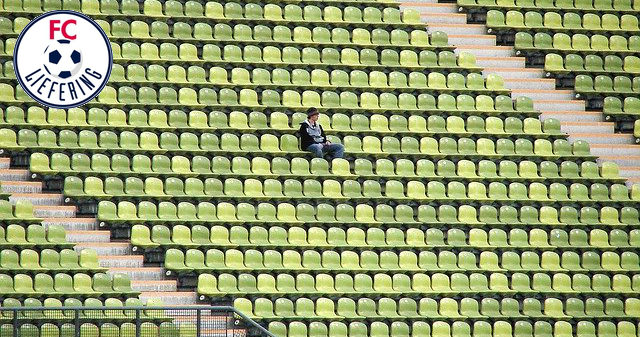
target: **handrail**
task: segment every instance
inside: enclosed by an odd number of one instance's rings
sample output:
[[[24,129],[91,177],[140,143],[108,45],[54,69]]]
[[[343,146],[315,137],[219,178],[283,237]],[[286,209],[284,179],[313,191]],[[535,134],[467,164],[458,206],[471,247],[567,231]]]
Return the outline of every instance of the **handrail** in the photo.
[[[207,311],[215,311],[232,313],[240,317],[243,322],[256,329],[264,336],[273,337],[278,337],[252,319],[232,306],[150,306],[93,306],[89,307],[77,306],[48,307],[43,306],[33,307],[0,307],[0,315],[3,312],[15,312],[14,319],[17,319],[17,313],[21,312],[44,311],[74,311],[72,312],[105,310],[112,311],[136,311],[136,319],[140,318],[139,311],[155,311],[162,310],[181,311],[194,310],[198,312]]]
[[[227,307],[230,308],[235,313],[241,317],[247,322],[254,326],[255,327],[263,333],[270,337],[277,337],[277,336],[273,334],[252,319],[247,316],[239,311],[233,307]]]

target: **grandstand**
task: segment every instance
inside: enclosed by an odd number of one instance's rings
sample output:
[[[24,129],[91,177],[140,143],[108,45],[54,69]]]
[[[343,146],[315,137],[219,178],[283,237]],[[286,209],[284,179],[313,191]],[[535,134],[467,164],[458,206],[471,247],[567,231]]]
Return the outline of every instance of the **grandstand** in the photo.
[[[260,333],[208,307],[230,305],[278,337],[471,337],[640,337],[640,185],[633,185],[640,177],[639,113],[640,39],[637,4],[628,0],[459,0],[455,3],[354,0],[257,1],[57,0],[1,0],[0,5],[0,198],[0,308],[111,307],[120,311],[58,322],[45,314],[16,316],[0,309],[0,336],[242,336]],[[81,107],[65,110],[43,108],[29,98],[16,82],[11,56],[18,34],[37,14],[54,9],[74,9],[95,18],[111,40],[114,60],[110,81],[98,98]],[[345,145],[345,158],[327,162],[300,150],[295,132],[311,106],[320,109],[320,121],[332,142]],[[178,312],[184,306],[205,308],[203,312]],[[121,307],[147,306],[136,315]]]

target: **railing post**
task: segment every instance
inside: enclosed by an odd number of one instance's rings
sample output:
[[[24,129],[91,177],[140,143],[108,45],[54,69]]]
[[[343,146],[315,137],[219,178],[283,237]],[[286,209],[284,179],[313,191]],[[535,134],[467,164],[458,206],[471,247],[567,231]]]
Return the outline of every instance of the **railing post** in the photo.
[[[75,316],[74,317],[75,328],[74,335],[75,337],[79,337],[80,335],[80,330],[81,324],[80,326],[80,321],[79,317],[80,311],[79,309],[74,309]]]
[[[13,319],[12,317],[13,324],[13,337],[18,337],[18,316],[17,318],[18,313],[17,309],[15,309],[11,312],[13,312]]]
[[[135,319],[136,323],[136,337],[140,337],[141,335],[141,327],[140,310],[142,310],[138,308],[137,310],[136,308],[136,314]]]
[[[201,311],[200,309],[196,309],[197,313],[196,322],[196,337],[200,337],[201,335]]]

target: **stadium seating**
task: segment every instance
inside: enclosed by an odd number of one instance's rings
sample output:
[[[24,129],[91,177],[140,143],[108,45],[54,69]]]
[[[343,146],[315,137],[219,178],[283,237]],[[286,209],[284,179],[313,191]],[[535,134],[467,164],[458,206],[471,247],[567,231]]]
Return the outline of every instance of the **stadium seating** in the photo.
[[[61,185],[66,202],[94,206],[99,227],[124,233],[146,262],[157,263],[185,289],[197,291],[200,303],[232,305],[279,336],[561,337],[638,336],[640,276],[640,186],[626,186],[615,163],[600,162],[584,141],[570,142],[554,118],[541,121],[530,97],[511,98],[500,75],[484,76],[473,54],[454,51],[445,33],[426,29],[418,14],[389,1],[221,2],[217,1],[5,0],[0,9],[0,149],[7,155],[28,155],[30,173]],[[605,113],[622,121],[639,112],[637,101],[640,41],[636,4],[629,1],[457,1],[470,13],[484,13],[493,34],[512,36],[518,54],[537,59],[549,75],[574,81],[578,94],[603,102]],[[0,202],[0,269],[0,293],[7,295],[2,306],[138,306],[128,276],[107,277],[94,252],[71,250],[61,227],[40,225],[29,204]],[[11,57],[18,34],[35,15],[57,8],[81,11],[94,17],[111,39],[114,61],[110,82],[96,99],[82,107],[66,110],[41,108],[16,84]],[[311,157],[299,147],[296,133],[310,106],[320,109],[320,120],[331,141],[345,145],[346,157],[330,161]],[[129,311],[86,317],[79,328],[82,336],[134,335]],[[196,336],[193,325],[171,323],[167,317],[147,309],[141,336]],[[64,320],[54,325],[37,315],[20,327],[21,334],[37,336],[71,335],[77,327]],[[0,336],[11,328],[9,317],[0,317]]]
[[[547,76],[559,79],[558,84],[562,87],[575,88],[579,98],[586,98],[588,108],[602,109],[607,119],[618,123],[617,127],[625,131],[633,128],[633,122],[638,119],[634,101],[636,95],[628,83],[640,70],[640,59],[636,56],[640,50],[640,29],[635,5],[630,1],[494,1],[459,0],[458,4],[471,15],[485,14],[489,33],[497,34],[499,39],[506,43],[513,43],[518,55],[526,56],[530,65],[543,65]],[[634,133],[640,136],[640,125]],[[615,89],[611,83],[616,78]]]
[[[479,2],[475,0],[459,0],[458,5],[466,9],[481,11],[485,11],[493,9],[512,10],[522,10],[527,11],[534,10],[539,12],[552,11],[572,13],[604,13],[618,15],[629,13],[634,13],[639,9],[637,5],[629,0],[607,1],[583,1],[579,0],[575,1],[570,0],[566,1],[550,1],[546,0],[528,1],[524,0],[514,1],[507,0]]]
[[[43,220],[33,216],[34,212],[33,205],[25,200],[17,200],[14,207],[8,200],[0,200],[2,225],[0,229],[0,294],[3,308],[38,307],[78,307],[83,306],[94,307],[103,305],[117,307],[126,302],[130,305],[140,305],[135,298],[139,293],[131,289],[131,279],[125,274],[107,275],[107,269],[99,265],[98,256],[96,250],[84,249],[77,252],[72,249],[75,244],[67,241],[65,229],[61,225],[51,224],[44,226],[39,223]],[[74,315],[66,317],[56,317],[52,312],[26,311],[19,313],[19,319],[26,322],[42,320],[42,322],[61,320],[71,323]],[[4,334],[13,332],[13,311],[1,311],[0,316],[0,329]],[[86,320],[100,322],[106,318],[105,313],[87,314]],[[37,325],[21,325],[16,327],[21,331],[38,331]],[[52,326],[43,330],[52,333],[58,326],[48,323]],[[120,321],[124,322],[132,320],[123,316]],[[74,329],[73,324],[62,329]],[[156,319],[144,317],[144,321]]]

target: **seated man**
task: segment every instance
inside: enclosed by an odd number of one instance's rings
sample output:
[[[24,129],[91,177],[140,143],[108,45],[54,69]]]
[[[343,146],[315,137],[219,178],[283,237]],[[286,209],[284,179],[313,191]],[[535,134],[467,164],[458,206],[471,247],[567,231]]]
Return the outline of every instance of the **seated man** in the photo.
[[[329,157],[329,161],[335,158],[342,158],[344,153],[344,148],[342,144],[333,144],[328,141],[321,126],[317,121],[319,116],[319,111],[315,108],[310,108],[307,112],[308,118],[300,124],[299,135],[301,142],[301,148],[312,153],[316,158],[323,158],[326,153]]]

